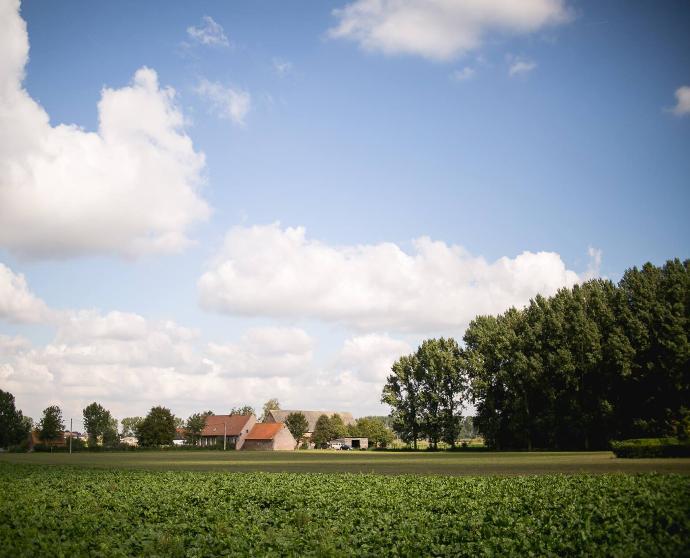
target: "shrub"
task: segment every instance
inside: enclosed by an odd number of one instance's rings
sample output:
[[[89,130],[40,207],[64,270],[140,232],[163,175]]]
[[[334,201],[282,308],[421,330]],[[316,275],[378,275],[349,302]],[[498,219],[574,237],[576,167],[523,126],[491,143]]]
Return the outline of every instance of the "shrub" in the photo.
[[[690,441],[673,438],[645,438],[641,439],[631,439],[611,442],[611,447],[616,457],[625,458],[678,457],[690,457]]]

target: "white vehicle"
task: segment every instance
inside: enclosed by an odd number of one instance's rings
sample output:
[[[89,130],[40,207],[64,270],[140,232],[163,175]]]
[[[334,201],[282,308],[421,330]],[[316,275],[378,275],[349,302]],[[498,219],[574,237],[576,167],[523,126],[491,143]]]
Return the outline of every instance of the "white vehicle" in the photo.
[[[335,442],[330,442],[329,447],[330,449],[334,449],[339,450],[342,448],[343,444],[344,443],[337,441],[333,441]]]

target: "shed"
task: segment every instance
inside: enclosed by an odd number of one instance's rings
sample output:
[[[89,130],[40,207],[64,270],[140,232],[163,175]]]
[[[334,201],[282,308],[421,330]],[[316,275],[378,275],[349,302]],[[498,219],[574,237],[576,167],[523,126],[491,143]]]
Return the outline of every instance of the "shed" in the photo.
[[[294,450],[297,444],[294,438],[286,426],[282,423],[256,423],[245,438],[242,449],[247,450],[265,450],[269,451],[282,450]]]
[[[350,448],[355,449],[368,449],[368,438],[364,437],[342,437],[333,441],[338,442],[342,444],[347,444]]]

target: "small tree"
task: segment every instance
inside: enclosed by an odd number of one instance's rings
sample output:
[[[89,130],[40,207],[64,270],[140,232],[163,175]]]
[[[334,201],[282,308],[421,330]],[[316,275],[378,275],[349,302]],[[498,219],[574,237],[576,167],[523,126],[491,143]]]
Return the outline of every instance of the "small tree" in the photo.
[[[248,405],[245,405],[240,407],[233,407],[229,413],[229,415],[256,415],[254,408]]]
[[[11,393],[0,390],[0,447],[7,447],[20,443],[27,438],[32,426],[32,420],[28,417],[24,417],[21,411],[15,408],[15,401],[14,397]]]
[[[269,415],[269,411],[274,410],[280,410],[280,404],[277,398],[271,398],[263,405],[262,414],[260,420],[261,422],[265,422]]]
[[[312,437],[312,440],[316,448],[325,448],[332,439],[331,432],[331,425],[328,415],[323,414],[317,419]]]
[[[135,436],[138,427],[140,423],[144,420],[143,417],[126,417],[121,420],[122,436]]]
[[[312,440],[317,448],[326,448],[331,441],[337,438],[346,436],[347,430],[340,415],[335,414],[329,418],[326,414],[320,416],[316,423],[314,432],[312,436]]]
[[[107,445],[114,445],[117,441],[117,420],[113,418],[110,412],[98,403],[94,402],[83,409],[83,417],[84,427],[88,435],[89,446],[93,447],[100,443]]]
[[[42,418],[38,426],[40,439],[45,442],[50,442],[59,439],[65,427],[64,424],[61,410],[59,406],[53,405],[44,409]]]
[[[331,440],[338,438],[341,438],[347,435],[347,429],[343,421],[341,416],[337,414],[333,414],[329,419],[330,425],[330,430]]]
[[[308,420],[302,412],[289,413],[285,421],[286,426],[293,436],[298,443],[308,430]]]
[[[161,406],[157,406],[152,408],[148,414],[138,426],[136,433],[140,447],[151,447],[167,445],[172,445],[176,429],[175,422],[175,418],[169,409]]]
[[[376,447],[385,447],[391,443],[394,439],[394,434],[386,425],[382,419],[378,417],[365,417],[357,420],[355,424],[349,426],[348,429],[349,434],[354,437],[367,437],[370,445]]]
[[[206,424],[207,417],[214,415],[210,410],[203,413],[196,413],[190,416],[187,421],[185,426],[187,439],[191,444],[196,445]]]

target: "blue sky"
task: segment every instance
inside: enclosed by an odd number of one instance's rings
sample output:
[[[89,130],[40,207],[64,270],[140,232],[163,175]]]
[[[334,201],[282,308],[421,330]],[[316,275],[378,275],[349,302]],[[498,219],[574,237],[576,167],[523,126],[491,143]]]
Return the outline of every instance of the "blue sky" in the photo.
[[[31,49],[25,79],[1,99],[17,118],[0,117],[0,175],[6,212],[0,208],[0,261],[5,267],[5,289],[0,282],[0,333],[5,345],[1,381],[33,416],[54,401],[76,418],[82,405],[98,399],[122,416],[145,413],[152,404],[164,403],[182,416],[208,406],[220,413],[244,401],[257,405],[275,395],[288,406],[339,407],[360,414],[386,412],[378,402],[381,384],[392,360],[430,334],[458,336],[475,313],[496,312],[596,274],[617,280],[627,267],[689,255],[690,88],[690,6],[685,2],[570,2],[535,0],[513,3],[491,0],[480,14],[463,1],[389,3],[347,2],[46,3],[27,0],[20,6]],[[138,121],[149,122],[152,107],[163,107],[167,120],[146,131],[149,157],[141,166],[117,165],[113,150],[132,147]],[[112,122],[134,121],[101,147],[84,147],[88,132],[99,132],[99,103],[104,88],[113,91]],[[24,95],[49,114],[51,130],[23,117],[13,94]],[[10,139],[17,128],[49,140],[23,158]],[[151,95],[134,102],[122,93],[133,84]],[[54,131],[62,123],[82,127],[67,140]],[[118,334],[120,323],[143,326],[138,337]],[[7,23],[17,20],[15,2],[3,0]],[[148,231],[147,209],[160,208],[152,221],[166,223]],[[158,81],[132,82],[142,66]],[[27,37],[19,30],[3,40],[19,43]],[[169,334],[166,323],[195,332]],[[166,244],[140,247],[159,234]],[[100,193],[98,177],[107,176],[112,183]],[[181,355],[178,360],[161,359],[161,351]],[[195,383],[207,387],[192,396],[188,390]],[[145,381],[159,389],[140,390]]]

